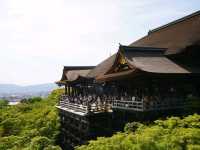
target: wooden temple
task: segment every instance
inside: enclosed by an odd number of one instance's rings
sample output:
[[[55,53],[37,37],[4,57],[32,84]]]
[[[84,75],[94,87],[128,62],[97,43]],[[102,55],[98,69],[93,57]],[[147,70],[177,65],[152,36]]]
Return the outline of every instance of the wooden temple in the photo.
[[[124,124],[130,121],[142,121],[154,119],[162,116],[194,113],[199,112],[200,104],[200,17],[200,11],[192,14],[153,30],[149,31],[148,35],[138,40],[127,46],[121,45],[116,53],[96,66],[64,66],[62,78],[56,84],[65,86],[65,94],[61,96],[59,105],[57,107],[60,113],[62,128],[62,141],[63,147],[69,146],[73,147],[77,145],[85,143],[88,139],[93,139],[98,136],[108,136],[122,128]]]

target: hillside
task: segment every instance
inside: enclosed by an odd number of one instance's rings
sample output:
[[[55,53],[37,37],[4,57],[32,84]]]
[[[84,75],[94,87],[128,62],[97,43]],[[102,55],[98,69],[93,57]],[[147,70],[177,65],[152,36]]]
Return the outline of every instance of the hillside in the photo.
[[[49,150],[60,150],[59,146],[56,146],[59,133],[60,124],[59,123],[59,117],[55,106],[58,100],[59,95],[64,91],[61,89],[59,90],[54,90],[48,97],[44,99],[38,98],[33,98],[23,102],[15,106],[6,106],[0,107],[0,150],[44,150],[42,149]]]

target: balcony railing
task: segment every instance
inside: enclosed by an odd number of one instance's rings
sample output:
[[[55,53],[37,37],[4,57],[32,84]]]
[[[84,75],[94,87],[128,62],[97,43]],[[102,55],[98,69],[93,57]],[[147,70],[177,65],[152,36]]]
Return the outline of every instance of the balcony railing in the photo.
[[[113,109],[121,109],[137,111],[145,111],[162,110],[173,109],[186,108],[190,106],[191,106],[192,101],[187,101],[180,98],[167,98],[160,100],[152,100],[146,101],[142,99],[136,98],[132,98],[129,96],[118,98],[120,97],[111,96],[95,97],[97,96],[92,97],[92,96],[83,97],[77,96],[79,97],[71,97],[64,95],[61,98],[59,106],[66,109],[76,111],[74,112],[86,113],[90,113],[107,112],[112,110]],[[121,99],[119,100],[116,99]]]
[[[143,102],[137,101],[126,101],[118,100],[114,100],[112,104],[112,108],[125,109],[133,110],[138,111],[143,111],[144,107]]]
[[[65,108],[76,111],[76,112],[87,113],[88,113],[88,107],[86,106],[73,103],[72,103],[65,101],[61,100],[59,105],[61,108]]]
[[[89,97],[70,97],[66,95],[62,95],[60,98],[60,100],[59,107],[62,108],[74,111],[74,112],[78,112],[86,114],[88,113],[92,113],[105,112],[110,110],[112,106],[104,101],[102,101],[97,98],[96,99]],[[100,101],[102,102],[98,102],[98,100]]]
[[[191,107],[193,105],[192,102],[193,101],[189,101],[177,99],[172,100],[172,99],[168,101],[167,100],[161,101],[154,101],[146,102],[142,100],[140,101],[130,101],[114,100],[112,106],[112,108],[117,109],[122,109],[138,111],[146,111],[161,110],[178,109]]]

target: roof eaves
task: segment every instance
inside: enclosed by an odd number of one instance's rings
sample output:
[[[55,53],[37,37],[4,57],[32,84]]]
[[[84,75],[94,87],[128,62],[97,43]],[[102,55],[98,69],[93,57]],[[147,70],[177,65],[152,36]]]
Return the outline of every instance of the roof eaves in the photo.
[[[120,50],[122,50],[122,53],[124,51],[128,52],[131,51],[146,52],[164,52],[168,49],[166,48],[151,47],[144,47],[138,46],[140,47],[134,46],[124,46],[120,45]]]
[[[92,69],[96,66],[64,66],[64,70],[81,70]]]

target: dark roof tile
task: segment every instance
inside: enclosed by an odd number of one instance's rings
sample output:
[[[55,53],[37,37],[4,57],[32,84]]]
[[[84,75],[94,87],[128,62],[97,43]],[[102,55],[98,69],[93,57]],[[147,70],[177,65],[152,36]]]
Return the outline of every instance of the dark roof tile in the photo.
[[[166,54],[175,54],[180,52],[188,46],[192,45],[196,43],[200,43],[200,11],[199,11],[194,14],[196,15],[190,15],[176,21],[153,30],[146,36],[136,41],[129,45],[130,46],[154,47],[161,48],[167,48]]]

